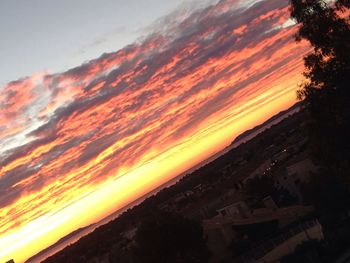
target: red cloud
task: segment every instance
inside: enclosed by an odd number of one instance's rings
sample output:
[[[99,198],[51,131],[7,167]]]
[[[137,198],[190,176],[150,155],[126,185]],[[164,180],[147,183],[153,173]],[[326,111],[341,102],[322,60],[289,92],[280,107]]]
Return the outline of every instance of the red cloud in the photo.
[[[28,130],[25,144],[2,153],[3,158],[0,164],[0,200],[2,221],[0,228],[2,234],[9,233],[43,215],[61,208],[110,179],[116,179],[124,171],[146,163],[177,145],[198,140],[203,132],[214,133],[221,122],[234,121],[275,100],[287,92],[293,93],[302,68],[302,56],[309,50],[308,46],[297,47],[293,39],[295,28],[275,27],[285,22],[288,17],[288,1],[268,0],[246,9],[233,8],[236,2],[227,0],[193,14],[183,21],[167,35],[153,34],[142,43],[129,46],[117,52],[106,54],[81,66],[62,73],[29,78],[8,84],[0,92],[0,99],[5,102],[0,109],[0,138],[13,138],[35,124],[40,123],[40,127]],[[43,99],[42,90],[46,94]]]

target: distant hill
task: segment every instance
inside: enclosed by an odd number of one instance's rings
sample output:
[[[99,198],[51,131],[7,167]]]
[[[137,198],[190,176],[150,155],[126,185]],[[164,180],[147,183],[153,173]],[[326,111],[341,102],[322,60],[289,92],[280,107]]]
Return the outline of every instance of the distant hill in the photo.
[[[42,256],[49,252],[52,249],[57,247],[61,244],[65,243],[67,241],[71,238],[77,235],[87,229],[93,226],[95,224],[91,224],[91,225],[84,227],[78,229],[72,232],[58,240],[57,242],[43,250],[38,253],[27,260],[26,263],[35,262]]]
[[[235,138],[235,140],[230,144],[232,145],[238,142],[243,140],[253,134],[260,130],[264,127],[269,125],[271,123],[283,116],[288,114],[289,112],[293,113],[292,112],[301,107],[301,102],[298,102],[288,109],[280,112],[269,119],[263,123],[255,127],[244,132]]]

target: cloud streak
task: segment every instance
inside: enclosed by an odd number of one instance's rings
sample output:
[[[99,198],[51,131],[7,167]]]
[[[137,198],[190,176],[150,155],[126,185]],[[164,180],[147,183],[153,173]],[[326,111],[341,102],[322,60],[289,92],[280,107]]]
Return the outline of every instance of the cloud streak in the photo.
[[[183,144],[193,144],[216,132],[226,124],[234,122],[287,94],[292,98],[302,70],[302,57],[310,48],[304,44],[297,46],[293,39],[296,27],[289,23],[288,1],[272,0],[243,2],[234,0],[223,0],[185,16],[175,24],[173,15],[166,18],[167,24],[141,42],[130,45],[116,52],[105,54],[78,67],[56,74],[41,73],[9,83],[0,89],[0,234],[0,238],[16,232],[33,221],[61,209],[87,193],[91,193],[109,180],[115,180],[127,171],[149,162]]]

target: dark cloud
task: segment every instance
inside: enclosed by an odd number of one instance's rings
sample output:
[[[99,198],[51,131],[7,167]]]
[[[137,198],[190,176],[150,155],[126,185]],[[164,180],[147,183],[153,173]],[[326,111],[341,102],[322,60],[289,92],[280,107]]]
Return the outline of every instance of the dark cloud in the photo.
[[[50,75],[44,74],[41,78],[20,80],[7,86],[6,97],[17,98],[19,93],[22,100],[1,104],[0,116],[9,116],[18,109],[30,112],[39,109],[40,117],[29,115],[28,121],[32,128],[26,134],[24,145],[2,152],[0,164],[0,207],[6,210],[7,220],[0,226],[0,230],[15,227],[10,220],[28,221],[48,211],[59,210],[89,191],[93,190],[109,178],[117,178],[121,169],[131,169],[148,162],[175,146],[191,139],[195,140],[202,126],[210,127],[215,124],[215,116],[226,118],[236,110],[241,113],[239,106],[274,88],[268,76],[274,75],[279,77],[285,74],[295,75],[297,70],[293,65],[300,62],[296,59],[308,49],[292,47],[293,28],[275,27],[288,18],[288,0],[266,0],[255,4],[247,9],[234,8],[238,2],[231,0],[222,0],[218,4],[203,8],[174,22],[180,13],[166,18],[166,25],[140,42],[130,45],[116,52],[105,54],[80,66],[61,73]],[[47,93],[47,101],[34,99],[38,87]],[[0,134],[7,132],[7,124],[0,121]],[[24,82],[27,86],[26,93],[19,89]],[[31,196],[23,203],[19,203],[29,192]],[[5,96],[0,90],[0,99]],[[272,92],[282,92],[277,88]]]

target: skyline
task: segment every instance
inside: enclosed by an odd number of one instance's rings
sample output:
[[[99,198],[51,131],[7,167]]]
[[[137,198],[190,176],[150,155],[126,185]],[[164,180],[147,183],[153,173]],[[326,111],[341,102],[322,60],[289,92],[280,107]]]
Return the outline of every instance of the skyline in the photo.
[[[176,12],[168,17],[163,27],[141,41],[127,46],[115,52],[107,53],[78,67],[57,74],[39,73],[4,85],[0,92],[0,157],[0,184],[1,200],[0,251],[6,251],[0,257],[13,258],[20,262],[77,228],[94,223],[183,172],[231,143],[234,137],[297,102],[295,92],[302,78],[303,64],[302,58],[310,49],[305,43],[296,44],[293,37],[296,30],[289,18],[288,1],[273,0],[251,1],[245,6],[234,0],[224,0],[186,15]]]

